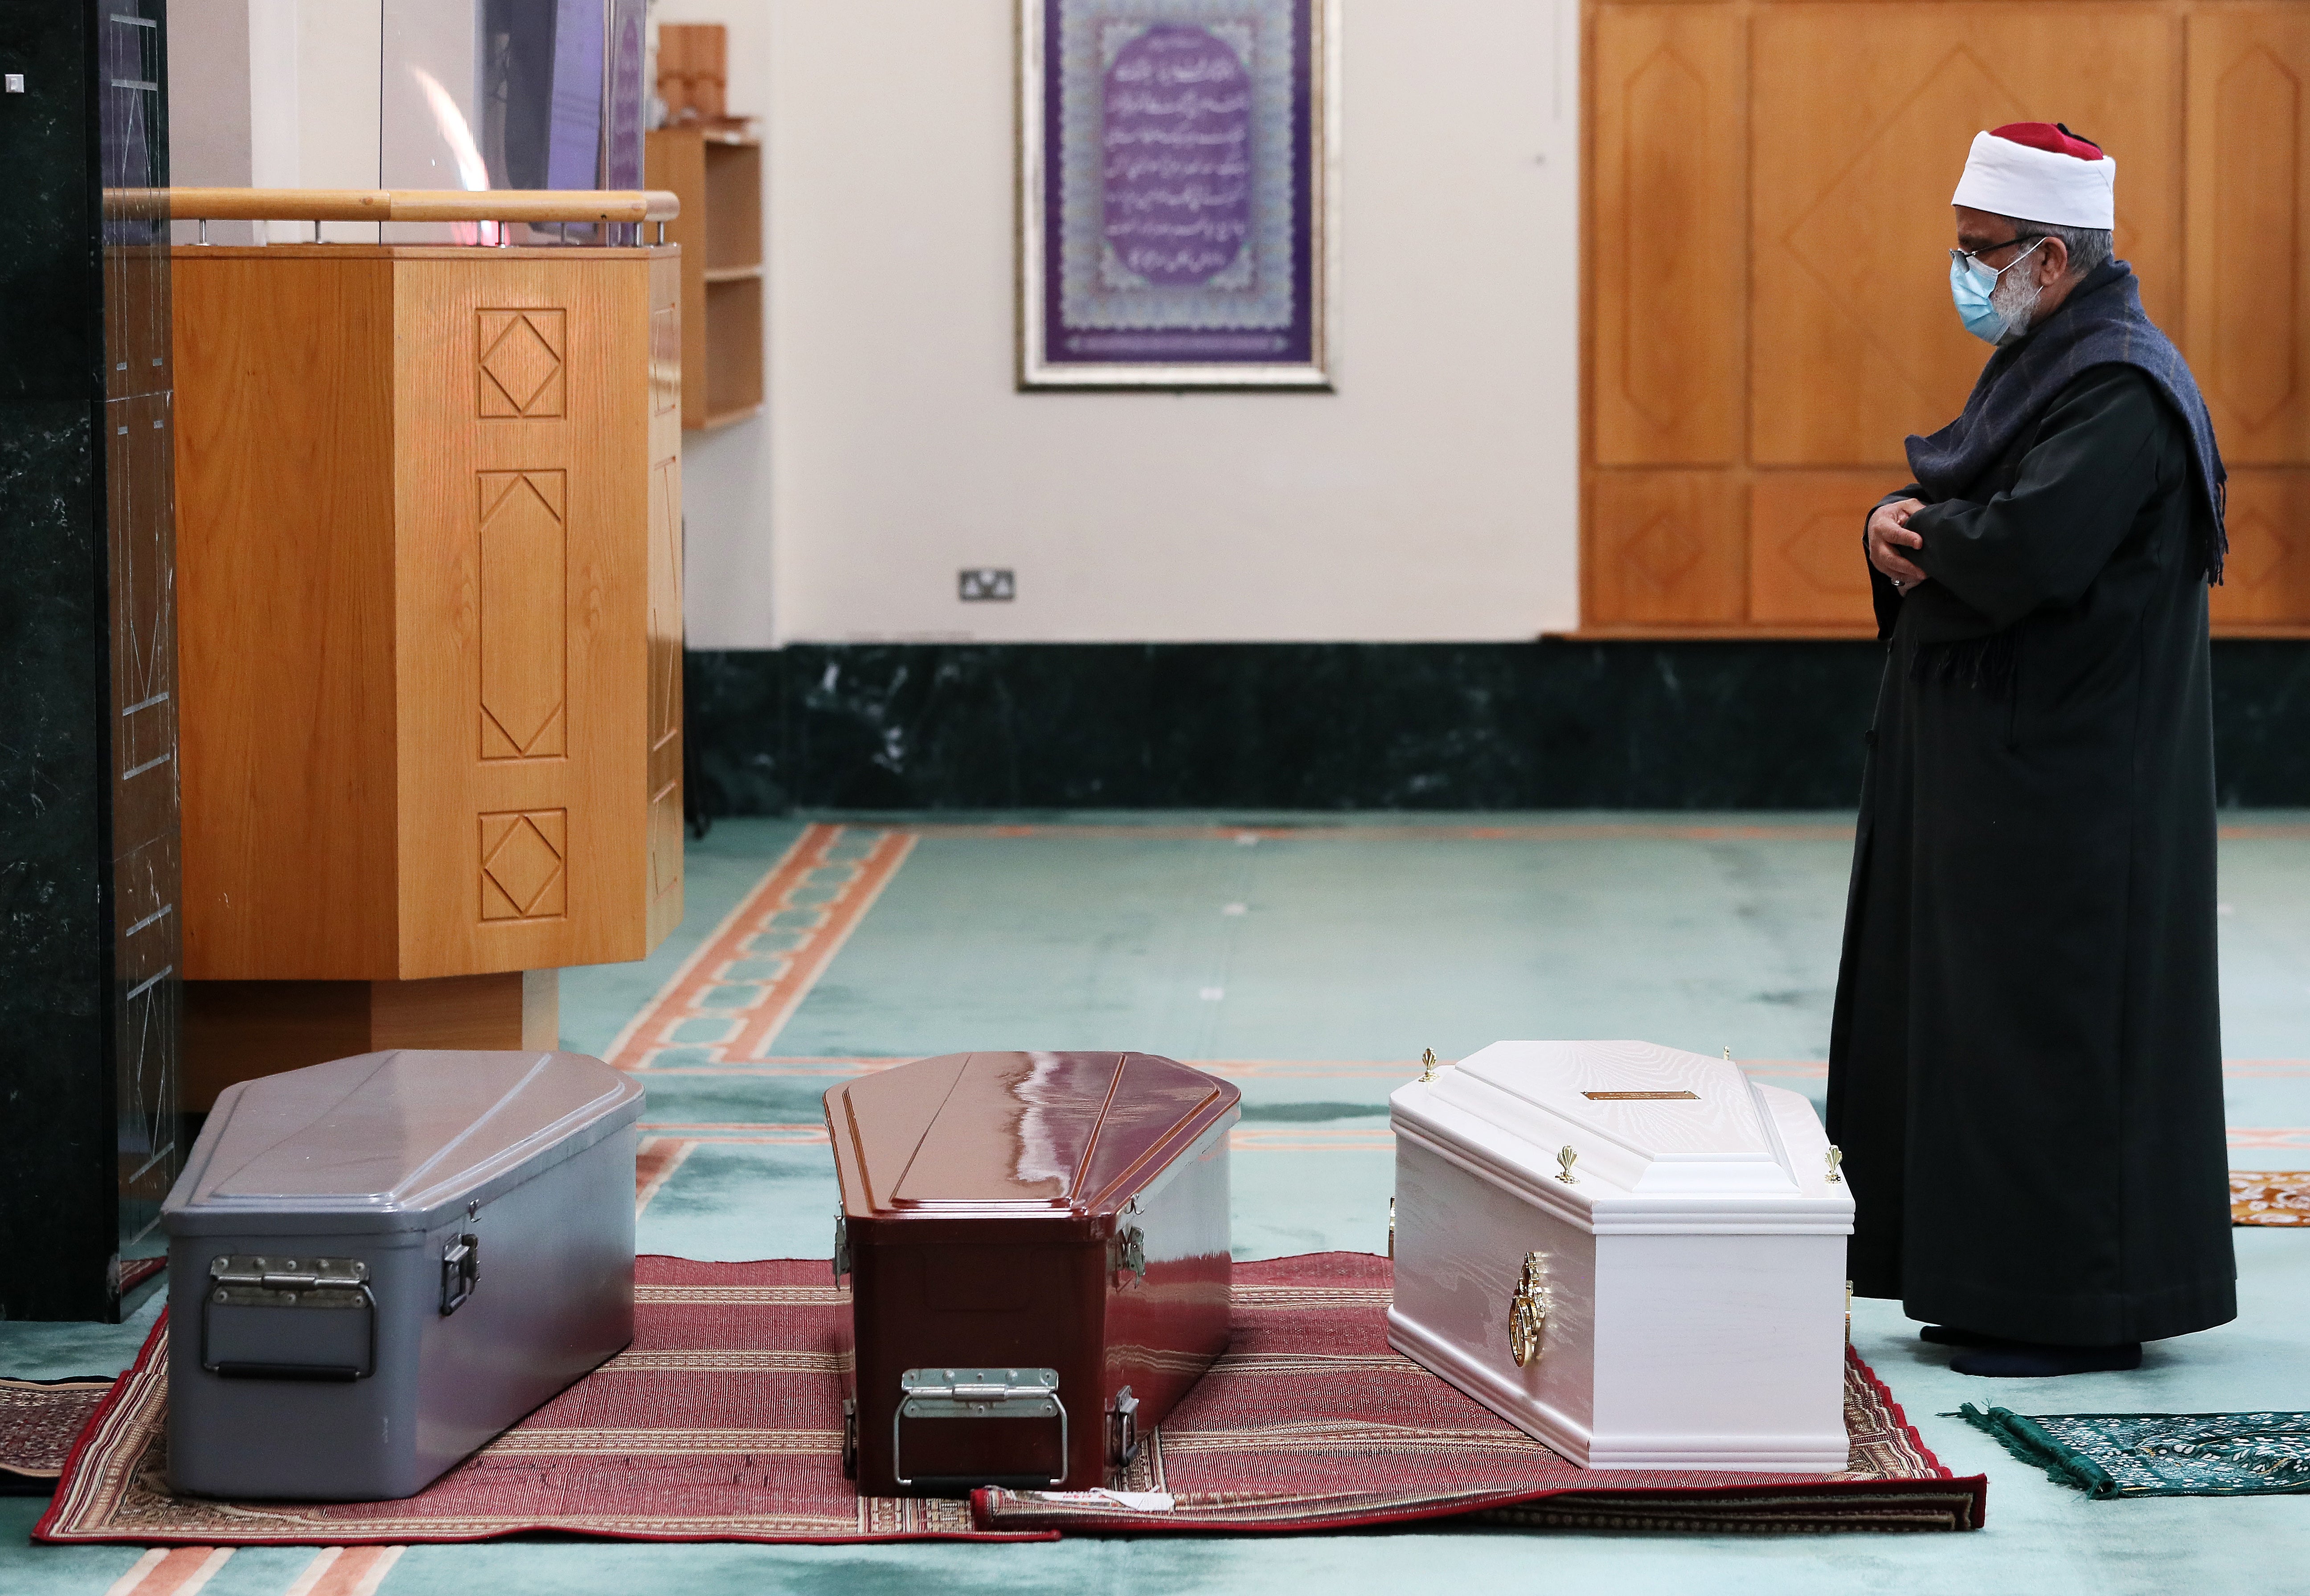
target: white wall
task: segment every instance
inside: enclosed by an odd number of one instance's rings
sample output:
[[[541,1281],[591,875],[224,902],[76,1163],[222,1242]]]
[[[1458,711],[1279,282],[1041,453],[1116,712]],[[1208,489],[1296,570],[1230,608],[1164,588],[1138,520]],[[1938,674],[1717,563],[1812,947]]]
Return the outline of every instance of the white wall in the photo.
[[[298,182],[304,186],[367,188],[379,186],[380,0],[298,0],[296,14]],[[358,224],[344,224],[350,239]],[[374,224],[367,225],[368,238],[375,238]]]
[[[1576,624],[1578,0],[1348,0],[1343,42],[1343,272],[1333,296],[1336,394],[1133,395],[1014,392],[1014,0],[659,0],[655,20],[729,25],[732,109],[765,115],[769,414],[711,434],[684,435],[690,641],[697,647],[758,647],[790,640],[968,638],[1030,640],[1514,639]],[[181,180],[368,186],[376,178],[378,0],[178,0],[172,72]],[[957,569],[1006,565],[1019,573],[1015,603],[960,603]],[[224,33],[236,30],[253,75],[235,81]],[[188,126],[214,115],[224,134]]]
[[[682,492],[685,531],[685,619],[688,644],[691,648],[751,648],[785,640],[774,631],[772,431],[768,415],[709,432],[683,433]],[[727,109],[738,115],[762,114],[772,97],[771,60],[774,13],[789,8],[791,0],[658,0],[650,12],[653,23],[720,22],[729,29]],[[781,189],[774,167],[786,120],[765,117],[757,126],[766,139],[764,218],[767,232],[774,237],[782,226],[772,206]],[[884,0],[815,0],[829,12],[881,9]],[[772,413],[783,403],[774,367],[766,377]],[[765,340],[776,348],[776,333],[766,325]],[[767,289],[775,308],[778,290],[773,282]]]
[[[175,0],[169,21],[172,182],[186,186],[369,188],[378,184],[378,82],[380,0]],[[211,223],[207,237],[217,244],[251,242],[252,223]],[[326,236],[332,241],[375,241],[376,224],[329,224]],[[277,241],[310,241],[311,224],[274,222],[265,230]],[[190,222],[174,228],[178,242],[191,242],[197,231]]]
[[[769,415],[688,444],[690,638],[695,646],[760,646],[776,641],[940,638],[1100,640],[1520,638],[1576,621],[1576,0],[1350,0],[1344,39],[1344,271],[1334,299],[1338,393],[1172,395],[1013,392],[1013,0],[664,0],[660,21],[722,20],[733,25],[733,110],[768,112]],[[1009,605],[957,602],[958,568],[1012,566],[1020,596]]]
[[[176,0],[169,9],[169,46],[171,178],[175,184],[200,186],[243,186],[250,184],[250,58],[248,15],[249,0]]]

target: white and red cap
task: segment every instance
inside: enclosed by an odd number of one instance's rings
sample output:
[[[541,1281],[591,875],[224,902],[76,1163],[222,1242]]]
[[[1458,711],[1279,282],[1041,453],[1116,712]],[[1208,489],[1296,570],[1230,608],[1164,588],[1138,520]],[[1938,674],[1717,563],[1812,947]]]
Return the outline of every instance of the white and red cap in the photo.
[[[2107,230],[2114,226],[2115,161],[2097,145],[2075,135],[2058,123],[2014,123],[1976,134],[1951,203],[2019,220],[2077,228]]]

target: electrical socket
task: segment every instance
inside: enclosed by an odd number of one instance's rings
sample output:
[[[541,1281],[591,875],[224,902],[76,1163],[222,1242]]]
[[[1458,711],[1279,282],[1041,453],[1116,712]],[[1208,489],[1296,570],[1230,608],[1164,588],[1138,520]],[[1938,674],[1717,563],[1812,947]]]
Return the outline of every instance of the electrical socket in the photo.
[[[959,570],[958,597],[962,602],[1010,602],[1016,599],[1015,572],[1010,568],[972,568]]]

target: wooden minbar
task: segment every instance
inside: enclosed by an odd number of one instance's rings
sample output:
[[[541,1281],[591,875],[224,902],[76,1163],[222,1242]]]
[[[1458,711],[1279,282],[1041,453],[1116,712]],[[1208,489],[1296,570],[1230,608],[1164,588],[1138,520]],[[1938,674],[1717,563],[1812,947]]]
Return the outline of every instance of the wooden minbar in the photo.
[[[187,1108],[205,1108],[224,1084],[378,1046],[553,1047],[558,967],[641,958],[682,916],[680,369],[679,250],[668,244],[513,246],[512,230],[585,223],[590,238],[638,238],[674,213],[668,195],[496,192],[456,195],[175,190],[177,218],[450,222],[473,244],[178,246],[175,253]]]

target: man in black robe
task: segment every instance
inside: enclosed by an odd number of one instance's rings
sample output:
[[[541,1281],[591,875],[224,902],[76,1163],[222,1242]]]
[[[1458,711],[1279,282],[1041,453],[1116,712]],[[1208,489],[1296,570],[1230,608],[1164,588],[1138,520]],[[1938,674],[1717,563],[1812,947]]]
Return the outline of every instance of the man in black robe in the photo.
[[[1898,1298],[1969,1375],[2041,1375],[2137,1366],[2142,1342],[2211,1327],[2235,1317],[2217,981],[2216,856],[2207,595],[2223,559],[2222,470],[2203,403],[2180,355],[2142,313],[2136,280],[2109,252],[2114,161],[2058,125],[2028,124],[1980,134],[1958,193],[1951,292],[1970,329],[1999,344],[1957,422],[1906,445],[1916,481],[1880,503],[1864,527],[1880,636],[1890,643],[1866,765],[1832,1036],[1828,1118],[1858,1202],[1850,1269],[1858,1295]]]

